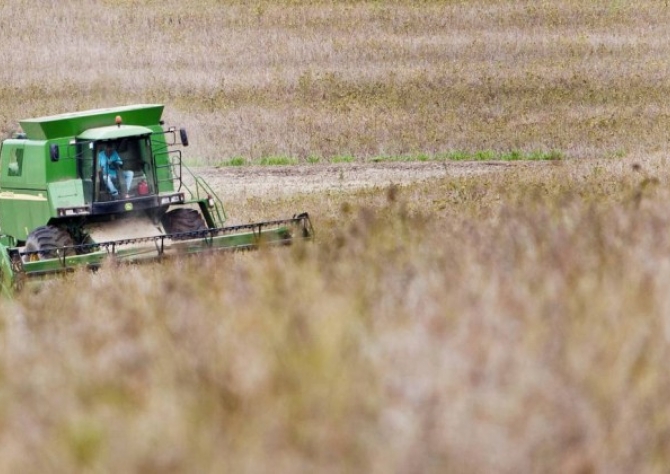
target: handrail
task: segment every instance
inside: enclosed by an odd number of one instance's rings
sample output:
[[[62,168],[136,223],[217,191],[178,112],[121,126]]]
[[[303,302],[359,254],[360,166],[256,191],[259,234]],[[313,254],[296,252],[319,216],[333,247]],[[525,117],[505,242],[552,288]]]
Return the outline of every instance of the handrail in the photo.
[[[191,173],[196,183],[196,191],[198,199],[202,199],[200,195],[201,188],[205,194],[206,192],[205,199],[209,200],[208,204],[211,208],[214,221],[216,227],[222,227],[227,217],[221,200],[211,187],[201,176],[197,176]],[[186,168],[190,172],[190,169]]]
[[[206,202],[209,207],[214,227],[222,227],[227,218],[222,201],[212,188],[201,176],[195,175],[187,165],[183,163],[180,149],[163,152],[170,156],[166,164],[156,166],[157,175],[160,175],[159,170],[168,170],[168,177],[161,180],[157,178],[157,185],[168,181],[172,182],[179,192],[183,187],[188,195],[188,201]],[[184,174],[188,175],[196,187],[192,190],[185,182],[183,178]]]

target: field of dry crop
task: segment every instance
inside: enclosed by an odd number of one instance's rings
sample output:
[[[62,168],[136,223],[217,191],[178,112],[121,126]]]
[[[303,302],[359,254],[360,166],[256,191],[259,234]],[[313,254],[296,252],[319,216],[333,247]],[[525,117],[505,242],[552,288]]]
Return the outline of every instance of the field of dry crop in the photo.
[[[191,157],[206,165],[238,158],[254,164],[267,157],[288,157],[301,161],[330,161],[341,156],[360,159],[484,151],[560,152],[572,158],[622,156],[641,151],[665,151],[670,112],[666,100],[670,93],[668,66],[670,8],[661,0],[630,2],[621,0],[499,1],[274,1],[165,0],[157,4],[147,1],[100,0],[84,5],[76,0],[42,2],[38,8],[29,0],[7,0],[0,5],[0,62],[0,130],[11,132],[20,118],[80,109],[138,102],[166,103],[168,123],[187,126],[192,135]]]
[[[95,0],[90,2],[7,0],[0,4],[0,131],[8,136],[22,117],[139,102],[165,102],[167,123],[189,128],[192,145],[185,152],[191,165],[206,177],[226,202],[232,223],[278,218],[302,211],[311,213],[318,237],[310,244],[141,266],[107,266],[94,274],[82,271],[0,301],[0,472],[490,473],[662,473],[670,466],[669,350],[670,345],[670,174],[668,168],[670,9],[664,1],[344,1]]]

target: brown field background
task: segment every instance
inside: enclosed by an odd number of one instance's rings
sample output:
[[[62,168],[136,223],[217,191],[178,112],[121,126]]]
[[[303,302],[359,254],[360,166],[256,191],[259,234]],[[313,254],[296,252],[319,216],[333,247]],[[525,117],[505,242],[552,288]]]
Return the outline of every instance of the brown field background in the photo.
[[[97,1],[90,3],[68,0],[35,4],[26,0],[6,0],[0,7],[1,54],[0,83],[0,126],[9,134],[19,118],[138,102],[166,103],[168,123],[186,126],[192,133],[191,159],[213,164],[236,156],[254,161],[271,155],[327,160],[348,154],[360,161],[370,157],[444,153],[454,150],[559,150],[572,157],[598,157],[664,150],[670,117],[666,98],[670,95],[668,68],[670,10],[662,0],[634,2],[614,0],[538,2],[534,1],[277,1]]]
[[[667,164],[669,23],[670,9],[664,1],[341,1],[226,2],[216,1],[7,1],[0,4],[0,127],[5,136],[13,133],[20,118],[139,102],[165,102],[167,123],[189,128],[192,145],[185,151],[192,165],[218,165],[237,157],[253,165],[269,157],[291,157],[305,169],[350,156],[357,166],[376,159],[435,158],[454,151],[560,151],[565,160],[488,167],[487,172],[455,174],[447,162],[440,176],[398,186],[332,187],[317,192],[253,195],[227,205],[235,218],[263,219],[307,209],[313,216],[318,238],[311,244],[138,267],[109,265],[94,274],[82,271],[0,301],[0,472],[152,472],[595,473],[666,472],[670,461],[669,357],[670,353],[670,175]]]

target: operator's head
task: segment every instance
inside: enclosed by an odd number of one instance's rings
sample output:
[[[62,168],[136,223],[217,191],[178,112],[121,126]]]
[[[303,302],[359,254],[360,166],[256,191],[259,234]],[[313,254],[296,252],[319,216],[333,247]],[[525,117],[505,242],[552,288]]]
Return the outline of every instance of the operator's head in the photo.
[[[111,142],[107,142],[105,146],[106,151],[112,151],[113,149]]]

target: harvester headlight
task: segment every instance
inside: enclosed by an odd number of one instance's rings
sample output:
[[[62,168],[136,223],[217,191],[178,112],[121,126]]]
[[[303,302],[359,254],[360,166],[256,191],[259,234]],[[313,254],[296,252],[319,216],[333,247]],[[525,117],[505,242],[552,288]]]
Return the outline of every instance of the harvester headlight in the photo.
[[[172,195],[168,196],[162,197],[160,199],[160,204],[163,205],[174,203],[180,203],[184,202],[184,195],[181,193]]]
[[[208,196],[207,201],[207,203],[208,207],[213,208],[214,208],[215,204],[214,199],[213,200],[212,196]]]
[[[86,206],[81,207],[63,208],[57,208],[57,212],[60,217],[86,214],[90,214],[90,209]]]

